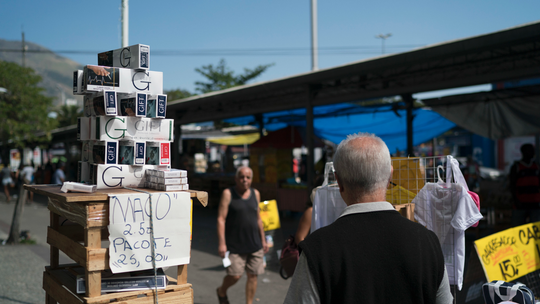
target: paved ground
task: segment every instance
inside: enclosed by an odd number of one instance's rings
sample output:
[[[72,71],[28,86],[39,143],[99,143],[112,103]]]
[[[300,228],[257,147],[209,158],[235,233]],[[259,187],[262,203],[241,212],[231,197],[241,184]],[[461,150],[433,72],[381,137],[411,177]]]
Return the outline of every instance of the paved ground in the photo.
[[[0,303],[11,304],[45,303],[45,293],[42,288],[42,274],[45,266],[49,265],[49,247],[46,242],[46,228],[49,223],[49,212],[46,206],[46,198],[36,195],[34,202],[25,206],[19,230],[28,230],[32,239],[36,241],[36,245],[0,245]],[[193,234],[191,263],[188,268],[188,282],[194,286],[194,303],[217,303],[215,291],[225,274],[221,260],[217,253],[216,219],[217,209],[206,208],[195,206],[193,217]],[[256,295],[256,303],[282,303],[291,280],[283,280],[277,272],[277,256],[274,252],[267,256],[268,267],[266,273],[260,276],[258,288]],[[4,196],[0,193],[0,240],[5,240],[9,231],[13,214],[14,202],[7,203]],[[281,248],[284,238],[295,231],[299,217],[299,214],[282,216],[282,228],[274,232],[275,248]],[[245,303],[244,293],[246,280],[244,276],[238,283],[229,290],[229,298],[231,303]],[[60,263],[71,263],[70,259],[61,253]],[[165,271],[172,276],[176,276],[176,268]]]

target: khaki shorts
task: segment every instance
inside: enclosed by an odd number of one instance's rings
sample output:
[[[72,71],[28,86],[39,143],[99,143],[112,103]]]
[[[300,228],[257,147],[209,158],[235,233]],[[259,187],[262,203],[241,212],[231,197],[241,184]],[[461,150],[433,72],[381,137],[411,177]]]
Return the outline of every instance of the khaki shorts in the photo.
[[[228,256],[232,264],[226,269],[227,275],[234,276],[239,276],[243,275],[244,269],[247,273],[252,274],[259,275],[264,273],[264,264],[263,260],[264,254],[263,248],[257,251],[249,254],[238,254],[232,253]]]

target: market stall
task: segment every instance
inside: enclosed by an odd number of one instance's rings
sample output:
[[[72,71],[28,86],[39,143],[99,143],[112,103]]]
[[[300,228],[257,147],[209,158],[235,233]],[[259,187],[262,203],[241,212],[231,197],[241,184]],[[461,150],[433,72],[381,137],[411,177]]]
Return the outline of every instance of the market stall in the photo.
[[[253,143],[250,147],[250,166],[253,170],[254,174],[253,181],[253,187],[260,191],[262,200],[273,199],[277,199],[279,210],[286,210],[299,212],[303,212],[309,199],[309,187],[304,183],[297,181],[293,168],[293,149],[304,147],[305,140],[305,136],[299,127],[291,126],[272,132]],[[315,139],[315,147],[323,147],[324,143],[319,139]],[[300,164],[298,174],[302,176],[302,164]]]

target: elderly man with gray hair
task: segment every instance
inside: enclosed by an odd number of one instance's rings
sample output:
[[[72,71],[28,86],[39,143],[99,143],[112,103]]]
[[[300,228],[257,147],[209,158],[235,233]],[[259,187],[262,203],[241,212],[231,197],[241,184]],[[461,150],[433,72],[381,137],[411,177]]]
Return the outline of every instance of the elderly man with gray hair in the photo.
[[[333,223],[314,232],[299,244],[302,252],[284,303],[452,303],[453,299],[450,289],[443,256],[439,241],[436,235],[424,227],[401,216],[386,199],[386,190],[393,171],[389,150],[385,143],[376,135],[363,133],[352,135],[340,143],[334,156],[335,175],[341,195],[347,206],[339,218]]]

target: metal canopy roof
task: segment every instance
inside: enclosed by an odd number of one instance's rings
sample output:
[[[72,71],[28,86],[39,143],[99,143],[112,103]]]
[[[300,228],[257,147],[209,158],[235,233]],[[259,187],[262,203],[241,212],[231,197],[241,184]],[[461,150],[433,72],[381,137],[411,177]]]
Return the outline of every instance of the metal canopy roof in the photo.
[[[355,101],[371,98],[408,94],[482,84],[505,80],[537,76],[540,72],[540,21],[488,34],[436,44],[408,52],[374,58],[340,66],[251,85],[247,85],[168,102],[168,116],[180,124],[208,121],[276,111],[328,104]]]

